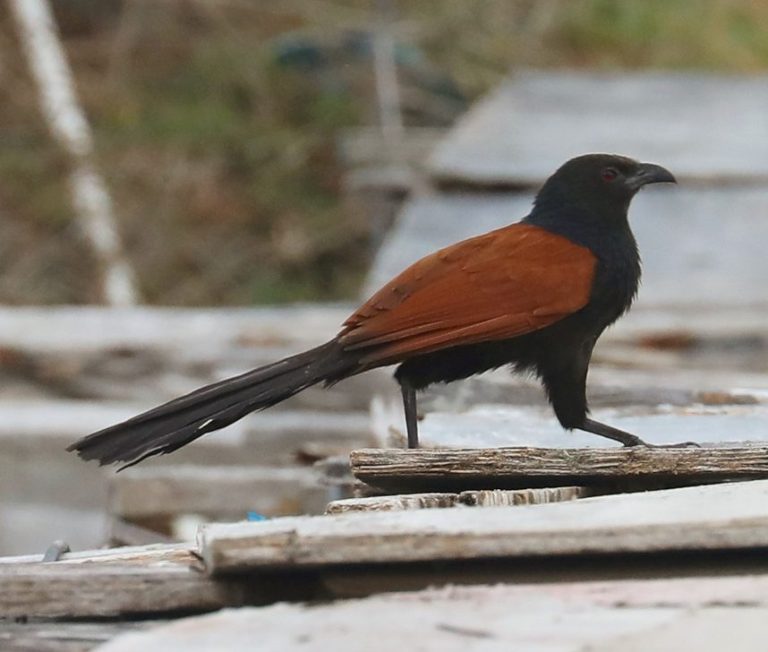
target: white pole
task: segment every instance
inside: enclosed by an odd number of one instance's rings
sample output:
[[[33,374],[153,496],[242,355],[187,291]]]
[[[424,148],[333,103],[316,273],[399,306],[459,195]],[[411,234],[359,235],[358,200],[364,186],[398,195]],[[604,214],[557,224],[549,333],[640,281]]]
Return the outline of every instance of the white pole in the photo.
[[[102,268],[103,297],[109,305],[134,305],[139,298],[132,270],[124,257],[116,225],[112,202],[105,182],[93,163],[93,144],[90,128],[76,98],[73,77],[60,42],[52,13],[47,0],[9,0],[29,65],[38,87],[43,114],[54,137],[71,158],[72,168],[70,182],[74,206],[77,211],[81,228],[93,249]]]
[[[395,56],[395,40],[392,28],[392,24],[394,13],[394,6],[392,0],[376,0],[375,6],[377,11],[376,24],[373,36],[373,52],[375,75],[375,81],[381,126],[385,144],[392,145],[392,150],[397,151],[403,137],[403,125],[401,111],[401,104]]]

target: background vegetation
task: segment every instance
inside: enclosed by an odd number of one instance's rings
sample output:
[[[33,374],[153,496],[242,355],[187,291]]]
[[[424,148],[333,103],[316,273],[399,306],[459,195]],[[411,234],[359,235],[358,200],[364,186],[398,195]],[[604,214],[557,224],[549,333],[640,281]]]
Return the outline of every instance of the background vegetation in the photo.
[[[371,61],[363,35],[377,23],[371,0],[53,0],[82,101],[95,129],[99,163],[113,192],[128,252],[147,302],[173,305],[226,304],[336,299],[354,296],[369,261],[369,224],[340,202],[344,172],[337,156],[336,137],[342,128],[377,123]],[[757,0],[399,0],[396,24],[405,83],[459,101],[473,101],[518,67],[660,68],[755,73],[768,68],[768,4]],[[96,300],[94,262],[74,226],[66,182],[66,163],[47,133],[7,8],[0,2],[0,301],[7,303],[83,303]],[[445,125],[451,118],[418,111],[405,115],[408,124]]]

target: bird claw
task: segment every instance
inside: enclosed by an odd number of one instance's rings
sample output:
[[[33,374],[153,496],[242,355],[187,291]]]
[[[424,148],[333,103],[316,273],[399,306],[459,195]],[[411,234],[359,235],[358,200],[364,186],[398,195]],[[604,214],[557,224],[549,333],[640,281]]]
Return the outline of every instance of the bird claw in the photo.
[[[691,441],[669,444],[651,444],[643,441],[643,442],[637,445],[644,446],[650,448],[658,448],[662,449],[677,448],[701,448],[701,445],[699,443]]]

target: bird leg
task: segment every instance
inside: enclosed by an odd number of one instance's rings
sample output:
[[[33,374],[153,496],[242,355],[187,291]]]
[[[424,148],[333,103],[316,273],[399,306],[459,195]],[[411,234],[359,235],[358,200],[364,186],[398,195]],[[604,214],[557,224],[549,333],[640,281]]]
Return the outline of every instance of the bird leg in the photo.
[[[405,417],[407,434],[408,448],[414,449],[419,447],[417,413],[417,402],[415,389],[408,383],[400,380]]]
[[[638,446],[648,446],[647,443],[637,436],[627,432],[602,423],[589,418],[586,418],[579,429],[594,434],[619,442],[627,447]]]
[[[610,439],[622,443],[625,447],[642,446],[652,448],[700,447],[698,443],[692,442],[684,442],[677,444],[671,444],[661,445],[649,444],[637,436],[627,432],[591,419],[586,418],[583,423],[578,429]]]

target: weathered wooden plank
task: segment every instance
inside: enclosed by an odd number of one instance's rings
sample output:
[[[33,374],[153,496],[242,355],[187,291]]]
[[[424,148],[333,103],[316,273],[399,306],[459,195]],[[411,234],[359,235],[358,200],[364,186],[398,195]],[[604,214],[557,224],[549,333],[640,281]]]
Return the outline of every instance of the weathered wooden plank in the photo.
[[[588,488],[577,486],[510,490],[485,490],[465,491],[458,494],[458,501],[461,505],[482,507],[536,505],[569,501],[588,496],[592,493]]]
[[[123,402],[89,403],[83,401],[45,400],[24,402],[0,401],[0,447],[9,453],[40,448],[60,452],[62,445],[84,434],[125,419],[155,404],[146,402],[141,403]],[[232,429],[224,431],[209,439],[205,438],[194,444],[212,451],[219,449],[236,449],[241,452],[257,440],[272,448],[278,447],[280,436],[293,442],[296,447],[315,438],[322,440],[333,438],[338,442],[364,439],[368,423],[365,412],[339,412],[284,409],[252,415]]]
[[[313,345],[334,334],[339,324],[348,314],[351,306],[320,304],[298,304],[293,306],[260,308],[194,308],[154,307],[108,308],[92,306],[36,307],[3,307],[0,311],[0,345],[13,349],[55,352],[70,350],[91,351],[96,349],[131,350],[135,348],[167,348],[176,350],[193,349],[201,342],[206,342],[210,352],[235,343],[257,345],[285,343],[293,341]]]
[[[660,368],[643,364],[648,350],[636,345],[633,349],[634,361],[631,368],[610,366],[603,363],[593,363],[590,369],[589,400],[591,408],[610,408],[631,407],[633,411],[658,412],[659,405],[669,412],[671,408],[688,408],[705,405],[733,406],[754,405],[768,402],[768,379],[762,374],[731,369],[707,370],[703,379],[701,368]],[[459,413],[471,408],[483,405],[549,406],[540,382],[536,379],[509,373],[505,368],[454,383],[430,386],[419,397],[419,408],[425,412],[450,410]],[[603,359],[612,355],[613,346],[607,341],[600,349],[599,357]]]
[[[0,620],[0,648],[5,652],[87,652],[121,634],[146,630],[166,623],[162,621],[145,620],[139,621],[99,622],[45,622],[7,623]]]
[[[13,523],[14,527],[0,527],[0,555],[34,552],[54,539],[62,538],[78,549],[93,548],[103,544],[108,525],[104,507],[109,502],[108,485],[115,472],[84,463],[75,455],[63,451],[68,444],[87,433],[132,416],[151,404],[105,406],[94,402],[30,402],[15,400],[0,403],[0,523]],[[344,450],[368,445],[369,416],[366,412],[344,413],[284,410],[270,411],[244,418],[231,427],[195,442],[172,456],[149,461],[137,469],[130,469],[116,477],[129,479],[136,472],[155,467],[158,462],[166,466],[189,464],[209,465],[294,464],[296,451],[307,442],[318,441],[333,443]],[[322,512],[328,499],[319,491],[316,501],[305,483],[293,499],[288,498],[288,482],[278,482],[277,486],[285,488],[282,501],[272,500],[270,490],[255,494],[251,509],[287,513]],[[245,511],[225,513],[224,518],[235,520],[246,516]],[[46,470],[44,483],[38,472],[43,466]],[[213,502],[220,493],[207,499]]]
[[[330,502],[326,509],[326,514],[339,514],[351,512],[363,512],[398,511],[454,507],[458,502],[458,493],[422,493],[406,495],[383,496],[343,499]]]
[[[763,608],[745,607],[734,609],[714,607],[683,615],[671,622],[662,624],[645,631],[628,633],[614,637],[590,648],[590,652],[614,652],[618,650],[625,652],[646,652],[650,650],[657,652],[677,652],[682,649],[689,648],[704,652],[716,652],[729,649],[736,649],[742,652],[763,652],[765,645],[765,638],[768,633],[766,622],[768,615],[768,609]]]
[[[564,161],[573,156],[593,151],[618,152],[646,160],[663,162],[682,181],[695,179],[709,182],[768,178],[768,166],[761,145],[768,137],[763,111],[768,98],[764,77],[665,73],[611,74],[569,71],[518,73],[473,108],[438,146],[430,160],[435,177],[470,184],[518,186],[539,183]],[[713,130],[712,124],[729,124],[729,129]],[[732,115],[739,115],[738,124],[733,125]]]
[[[734,550],[768,546],[768,480],[684,488],[637,494],[604,496],[544,505],[457,510],[445,509],[392,512],[352,513],[319,517],[291,517],[258,523],[205,525],[198,532],[199,547],[208,572],[215,574],[253,569],[270,569],[345,564],[374,564],[423,561],[529,557],[534,556],[696,550]]]
[[[507,490],[488,490],[466,491],[459,493],[429,493],[344,499],[331,502],[326,509],[326,514],[337,514],[349,512],[384,511],[396,511],[453,507],[457,505],[486,507],[491,506],[506,506],[540,504],[572,500],[590,495],[586,487],[558,487],[550,488]]]
[[[96,397],[102,400],[135,401],[140,404],[135,408],[148,407],[206,384],[279,359],[316,345],[333,336],[353,306],[309,304],[300,306],[247,309],[189,309],[140,307],[111,311],[98,307],[0,308],[0,346],[3,350],[2,368],[5,376],[0,398],[7,396],[17,402],[20,396],[37,398]],[[335,388],[315,388],[303,392],[292,401],[292,406],[321,411],[365,411],[371,391],[389,380],[388,375],[373,372],[350,380]],[[3,418],[0,424],[6,428],[7,420]],[[89,431],[86,422],[81,430]]]
[[[194,545],[190,543],[172,543],[170,544],[157,544],[142,546],[130,546],[115,548],[81,551],[66,553],[56,562],[56,566],[81,564],[159,566],[167,564],[182,566],[193,565],[197,559]],[[33,555],[11,556],[0,557],[0,568],[30,564],[35,565],[42,561],[42,554]]]
[[[395,648],[445,652],[523,650],[531,652],[626,649],[610,643],[628,637],[633,650],[679,650],[687,639],[676,637],[677,647],[667,647],[663,634],[666,627],[675,625],[679,636],[683,624],[703,625],[708,637],[701,637],[696,630],[687,632],[700,652],[721,652],[724,648],[757,652],[763,650],[768,626],[767,577],[739,577],[610,582],[453,587],[381,595],[320,605],[273,605],[269,607],[229,610],[205,616],[185,619],[145,632],[120,636],[102,648],[100,652],[162,652],[179,649],[191,652],[225,649],[231,652],[251,651],[255,646],[273,652],[295,652],[308,649],[319,650],[388,652]],[[639,646],[646,636],[659,646]]]
[[[656,488],[768,477],[768,445],[742,446],[736,447],[718,447],[574,449],[541,448],[439,449],[365,449],[353,451],[350,457],[353,472],[358,479],[381,490],[408,491],[430,490],[443,491],[471,488],[505,488],[579,485],[642,488]]]
[[[41,555],[0,558],[0,617],[94,617],[186,611],[200,612],[242,602],[242,591],[235,585],[212,582],[198,571],[199,561],[190,544],[171,544],[65,553],[60,561],[40,564]]]
[[[289,583],[280,578],[276,581],[263,575],[256,579],[249,577],[211,578],[203,572],[202,563],[194,547],[188,544],[157,544],[153,545],[67,553],[58,562],[40,563],[40,555],[0,558],[0,624],[4,619],[87,618],[120,617],[196,613],[245,604],[258,604],[293,599],[315,599],[320,595],[316,579],[310,574],[294,575]]]
[[[110,512],[128,520],[136,520],[190,513],[207,515],[222,518],[243,518],[249,510],[269,516],[308,513],[320,513],[325,503],[325,490],[320,486],[317,472],[310,468],[295,468],[185,465],[134,469],[131,474],[120,474],[113,477]]]
[[[622,403],[610,408],[595,408],[592,414],[598,420],[639,435],[649,443],[660,445],[692,440],[704,446],[749,446],[766,444],[766,423],[768,419],[768,404],[764,403],[765,390],[740,390],[736,393],[722,392],[701,395],[701,401],[687,405],[632,405],[632,390],[617,390],[624,395],[616,399]],[[481,401],[455,407],[435,400],[431,412],[427,406],[419,428],[421,442],[425,449],[486,449],[509,448],[573,449],[621,447],[600,437],[580,431],[565,432],[555,418],[550,406],[541,404],[525,405],[519,402],[510,404],[491,404]],[[406,448],[403,439],[402,410],[398,402],[394,400],[382,409],[377,406],[376,418],[373,422],[379,448]],[[430,487],[421,490],[445,490],[440,487]],[[742,395],[745,404],[737,402]]]
[[[77,617],[108,617],[184,611],[189,612],[203,612],[243,602],[237,585],[214,582],[192,567],[167,564],[152,566],[125,566],[112,564],[100,565],[51,563],[16,567],[5,565],[0,568],[0,614],[9,617]]]

